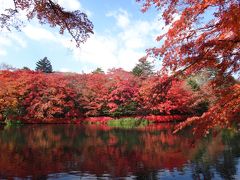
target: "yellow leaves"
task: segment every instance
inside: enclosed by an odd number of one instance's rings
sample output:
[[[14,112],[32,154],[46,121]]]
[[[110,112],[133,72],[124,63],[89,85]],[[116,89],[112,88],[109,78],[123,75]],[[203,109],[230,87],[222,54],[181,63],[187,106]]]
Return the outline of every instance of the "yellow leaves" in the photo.
[[[18,105],[18,100],[17,99],[13,99],[12,104],[13,107],[17,107]]]

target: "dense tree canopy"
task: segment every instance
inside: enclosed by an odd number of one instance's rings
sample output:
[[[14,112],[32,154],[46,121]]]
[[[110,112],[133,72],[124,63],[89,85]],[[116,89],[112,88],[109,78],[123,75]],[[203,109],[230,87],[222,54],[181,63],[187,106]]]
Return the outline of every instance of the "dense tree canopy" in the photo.
[[[63,34],[65,30],[69,33],[76,42],[78,47],[82,42],[83,44],[92,32],[93,34],[93,26],[92,22],[88,19],[87,15],[79,10],[69,12],[59,5],[56,1],[50,0],[12,0],[14,4],[14,8],[6,9],[4,13],[0,15],[0,27],[5,27],[10,30],[12,26],[13,28],[19,29],[21,25],[21,20],[16,19],[16,15],[21,12],[26,12],[26,15],[29,21],[34,18],[37,18],[41,24],[48,24],[52,27],[58,26],[60,29],[60,34]]]
[[[144,79],[135,76],[130,72],[125,71],[121,69],[113,69],[107,73],[74,74],[56,73],[47,74],[40,71],[36,72],[29,70],[25,70],[7,71],[9,70],[0,71],[0,118],[11,119],[31,119],[35,122],[41,122],[38,120],[50,121],[48,120],[63,118],[68,119],[98,116],[123,116],[144,115],[154,114],[159,115],[176,114],[180,115],[193,114],[194,107],[196,107],[194,98],[198,96],[182,79],[175,79],[171,86],[166,88],[163,92],[159,89],[157,92],[155,87],[160,87],[167,77],[162,77],[155,75]]]
[[[150,6],[154,6],[163,12],[163,17],[166,25],[170,24],[171,25],[167,33],[157,38],[158,41],[163,40],[163,45],[157,48],[149,49],[148,53],[158,57],[163,57],[163,64],[165,68],[170,68],[171,71],[188,70],[184,72],[196,72],[200,69],[205,68],[217,69],[218,74],[226,76],[237,73],[239,77],[240,61],[240,50],[239,52],[240,44],[240,23],[239,19],[240,9],[240,4],[238,0],[225,1],[219,0],[206,1],[200,0],[193,1],[189,0],[179,1],[181,0],[137,0],[144,2],[143,11],[146,11]]]
[[[163,64],[162,72],[167,72],[175,75],[187,76],[196,74],[201,70],[208,69],[215,72],[208,85],[212,87],[213,92],[217,98],[212,104],[209,111],[205,113],[200,117],[191,118],[186,122],[180,124],[179,129],[189,124],[194,123],[200,125],[198,129],[207,131],[210,128],[216,125],[225,126],[229,126],[233,122],[240,121],[240,104],[239,83],[232,78],[233,75],[239,80],[240,72],[240,23],[239,19],[240,9],[240,4],[238,0],[210,0],[212,1],[198,0],[194,1],[190,0],[136,0],[143,3],[143,12],[147,11],[152,6],[156,7],[161,12],[166,25],[170,25],[167,32],[157,37],[157,40],[161,42],[159,47],[152,48],[147,51],[149,56],[153,56],[162,60]]]

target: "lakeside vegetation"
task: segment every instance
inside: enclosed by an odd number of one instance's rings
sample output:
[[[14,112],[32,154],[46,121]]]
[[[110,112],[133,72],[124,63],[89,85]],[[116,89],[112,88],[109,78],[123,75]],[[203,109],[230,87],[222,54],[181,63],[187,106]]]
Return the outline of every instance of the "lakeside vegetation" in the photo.
[[[240,179],[240,11],[240,0],[135,0],[140,6],[142,12],[151,12],[144,17],[140,17],[132,1],[113,1],[49,0],[0,0],[0,33],[0,58],[8,63],[0,63],[0,179],[152,179]],[[74,70],[79,72],[83,69],[87,71],[93,67],[97,69],[87,73],[64,72]],[[63,38],[59,38],[58,34],[49,30],[54,27],[58,29]],[[44,56],[36,64],[34,69],[31,60]],[[130,71],[130,65],[138,59],[138,63]],[[82,46],[90,36],[92,38],[86,46]],[[17,34],[13,29],[22,30],[23,34]],[[26,27],[22,26],[30,20],[34,21]],[[16,68],[27,64],[32,67]],[[159,44],[152,42],[153,36]],[[128,71],[114,66],[125,67]],[[96,32],[92,22],[96,23]],[[48,57],[54,60],[52,65]],[[37,22],[44,26],[39,28]],[[13,34],[5,33],[12,30]],[[63,53],[67,48],[67,54]],[[85,7],[85,3],[90,5]]]
[[[127,128],[143,127],[148,125],[152,122],[147,121],[149,120],[144,119],[128,118],[123,118],[121,119],[117,119],[108,121],[107,124],[108,126],[112,127]]]
[[[204,133],[208,133],[210,128],[219,127],[229,127],[234,123],[239,123],[240,115],[240,91],[239,76],[240,66],[239,35],[240,23],[239,19],[240,9],[239,0],[225,1],[206,1],[200,2],[187,1],[183,4],[179,1],[136,0],[142,4],[142,11],[146,12],[152,6],[161,12],[163,22],[167,28],[166,33],[158,35],[156,40],[160,42],[159,46],[147,50],[146,56],[140,58],[139,64],[130,72],[119,69],[112,69],[105,74],[100,68],[89,74],[54,73],[50,62],[46,57],[37,63],[37,73],[26,68],[13,71],[4,70],[0,72],[0,120],[10,120],[19,119],[23,122],[28,119],[37,122],[43,121],[47,122],[58,119],[75,119],[83,117],[99,117],[104,116],[115,117],[157,115],[188,115],[188,119],[177,126],[175,132],[189,126],[193,126]],[[21,1],[14,1],[14,8],[5,9],[4,13],[0,15],[1,28],[9,30],[14,27],[19,30],[20,26],[15,18],[17,14],[23,11],[29,20],[36,18],[41,23],[48,24],[52,27],[58,26],[62,35],[66,30],[75,41],[78,48],[93,32],[93,25],[85,13],[78,10],[72,12],[66,10],[57,2],[51,0],[43,1]],[[151,66],[147,61],[148,57],[162,60],[162,66],[156,74],[151,71]]]
[[[95,72],[87,74],[63,73],[49,73],[37,72],[29,70],[17,70],[13,71],[5,70],[0,71],[1,88],[0,93],[0,119],[4,120],[6,119],[11,120],[18,119],[22,121],[29,119],[33,119],[37,122],[48,121],[55,119],[80,119],[84,117],[99,117],[106,116],[113,117],[159,115],[182,115],[197,116],[208,110],[208,106],[212,103],[210,97],[213,99],[217,97],[209,93],[208,82],[209,75],[206,71],[206,79],[200,83],[193,79],[175,78],[169,84],[167,76],[159,75],[155,73],[137,75],[132,72],[128,72],[121,69],[112,69],[107,74]]]
[[[101,117],[117,118],[124,117],[133,117],[162,116],[163,120],[149,120],[152,122],[173,122],[185,119],[180,117],[197,118],[206,113],[214,107],[216,102],[221,98],[214,91],[210,85],[215,71],[209,70],[205,70],[193,76],[187,77],[172,77],[152,72],[150,63],[146,61],[140,61],[130,73],[121,69],[113,69],[106,73],[98,70],[88,74],[64,73],[55,72],[51,73],[47,73],[39,71],[32,71],[28,69],[18,70],[0,70],[0,77],[1,85],[0,94],[0,120],[4,121],[8,124],[17,124],[13,121],[24,123],[82,123],[90,117],[99,118],[99,122],[90,121],[89,123],[102,123]],[[235,87],[228,96],[234,97],[238,97],[239,89],[239,83],[233,78],[221,85],[228,88],[230,86]],[[108,124],[112,126],[134,126],[143,122],[138,120],[125,125],[125,120],[121,121],[110,121]],[[230,121],[235,121],[238,117],[239,111],[232,112],[229,117]],[[170,116],[169,120],[164,118]]]

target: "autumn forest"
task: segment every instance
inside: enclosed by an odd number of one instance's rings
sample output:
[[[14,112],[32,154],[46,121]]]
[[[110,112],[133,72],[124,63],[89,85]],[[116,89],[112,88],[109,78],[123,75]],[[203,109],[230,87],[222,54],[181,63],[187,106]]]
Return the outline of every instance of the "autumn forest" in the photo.
[[[238,1],[210,1],[198,2],[186,1],[184,6],[178,1],[157,1],[147,0],[138,2],[142,5],[142,11],[145,12],[152,6],[163,10],[163,17],[166,25],[171,24],[167,33],[156,38],[163,46],[148,49],[146,57],[142,57],[132,73],[119,69],[113,69],[106,73],[98,72],[86,74],[68,74],[43,72],[40,68],[37,72],[27,70],[1,71],[0,111],[2,120],[11,119],[32,119],[37,122],[41,120],[48,121],[55,118],[76,119],[82,117],[108,116],[112,117],[158,115],[185,115],[189,118],[178,126],[177,130],[191,124],[208,129],[215,126],[229,126],[239,118],[240,99],[239,76],[239,22],[238,17],[240,9]],[[19,24],[11,21],[17,13],[23,10],[27,10],[29,21],[36,16],[40,23],[48,23],[53,27],[60,26],[60,34],[67,30],[78,45],[86,41],[93,29],[93,25],[84,13],[77,11],[69,12],[51,0],[42,2],[25,1],[14,1],[15,9],[7,9],[6,14],[2,14],[0,19],[2,26],[8,29],[19,28]],[[147,61],[148,57],[160,58],[162,62],[162,68],[155,73],[145,72],[144,65],[150,65]],[[215,7],[213,15],[204,20],[204,15],[210,7]],[[176,13],[181,14],[179,19],[175,20]],[[180,10],[180,6],[185,7]]]
[[[107,73],[99,72],[95,72],[88,74],[60,73],[51,73],[35,72],[30,70],[2,71],[0,75],[1,81],[1,107],[2,119],[16,119],[21,118],[26,119],[33,119],[37,121],[51,121],[51,119],[75,119],[83,117],[109,116],[113,117],[130,116],[144,116],[152,114],[157,115],[200,115],[207,110],[209,106],[216,98],[211,92],[208,87],[208,79],[211,72],[202,72],[200,76],[205,76],[200,85],[196,82],[201,79],[198,75],[189,79],[180,79],[176,78],[169,81],[169,77],[155,74],[148,75],[143,73],[139,75],[134,75],[134,72],[128,72],[121,69],[113,69]]]
[[[138,62],[132,70],[128,71],[118,67],[103,71],[100,67],[89,73],[59,72],[54,70],[50,62],[46,57],[37,62],[35,71],[28,68],[17,69],[5,68],[0,69],[0,122],[5,125],[0,135],[1,151],[9,153],[4,157],[0,155],[0,167],[16,167],[8,158],[13,154],[34,158],[34,153],[41,154],[39,162],[46,162],[46,157],[38,150],[45,149],[48,157],[51,151],[55,151],[56,165],[52,159],[48,168],[41,167],[42,171],[32,170],[36,175],[79,170],[92,173],[101,178],[105,171],[111,177],[141,177],[147,179],[157,179],[156,171],[164,168],[172,172],[178,171],[180,177],[187,167],[191,169],[191,179],[207,179],[217,177],[235,179],[240,178],[232,158],[240,158],[239,150],[240,108],[240,4],[239,0],[136,0],[136,5],[140,6],[143,14],[153,10],[161,14],[162,19],[167,28],[167,32],[162,32],[155,38],[159,46],[146,48],[145,56],[139,58]],[[1,27],[10,31],[14,29],[22,29],[16,18],[17,14],[24,11],[28,20],[36,20],[41,24],[47,24],[51,27],[58,29],[60,34],[68,33],[78,49],[94,34],[94,26],[87,14],[79,10],[73,11],[66,10],[57,1],[47,0],[13,0],[14,8],[5,10],[0,16]],[[28,165],[32,163],[15,156],[26,168],[18,173],[9,169],[11,177],[28,177]],[[11,133],[17,138],[16,132],[24,135],[24,141],[31,143],[29,151],[24,151],[24,146],[15,139],[6,137]],[[22,124],[44,124],[56,124],[57,127],[46,126],[37,128],[35,133],[30,127],[22,127]],[[226,168],[218,169],[221,165],[220,159],[227,163],[227,158],[231,157],[234,172]],[[38,144],[34,145],[25,130],[31,133],[33,138],[40,139]],[[92,162],[100,157],[103,162],[109,163],[101,166]],[[74,169],[59,160],[60,155],[66,162],[71,161]],[[160,61],[162,66],[154,70],[153,61]],[[10,126],[22,128],[14,132]],[[72,124],[74,126],[66,125],[66,129],[58,124]],[[8,172],[4,170],[3,176],[8,178]],[[237,151],[228,152],[228,146]],[[67,151],[72,152],[77,158],[72,157]],[[90,151],[92,147],[96,150],[96,154]],[[141,171],[146,171],[147,175],[142,175]],[[137,166],[134,162],[140,163],[142,167]],[[81,137],[76,134],[81,130]],[[215,168],[214,174],[209,172]],[[203,140],[199,137],[208,137]],[[189,154],[182,152],[188,150]],[[30,152],[32,147],[35,152]],[[68,141],[64,139],[65,134]],[[233,141],[237,143],[234,147]],[[76,175],[82,177],[86,175]]]

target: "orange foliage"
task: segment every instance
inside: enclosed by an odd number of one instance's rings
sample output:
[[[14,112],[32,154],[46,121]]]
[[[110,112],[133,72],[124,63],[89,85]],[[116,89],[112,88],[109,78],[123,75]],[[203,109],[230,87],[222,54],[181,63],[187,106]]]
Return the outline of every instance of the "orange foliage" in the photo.
[[[152,76],[143,82],[142,86],[140,87],[139,94],[139,99],[141,103],[142,106],[146,109],[150,109],[154,111],[158,111],[161,113],[166,114],[170,114],[175,111],[179,113],[191,113],[191,109],[190,105],[194,102],[192,102],[193,98],[193,95],[191,91],[184,83],[184,82],[176,79],[169,81],[167,76],[160,77],[156,76]]]
[[[120,108],[125,108],[132,105],[132,103],[136,103],[137,99],[137,96],[139,88],[139,79],[132,74],[121,69],[113,69],[108,74],[111,79],[110,78],[109,87],[110,85],[109,91],[110,91],[108,95],[108,106],[110,110],[110,112],[115,112]],[[132,115],[135,113],[133,112],[127,112],[126,116],[127,115]],[[132,111],[136,110],[136,107],[132,107]]]
[[[215,125],[219,126],[229,126],[233,121],[238,123],[240,119],[239,108],[239,86],[238,82],[234,82],[232,76],[234,76],[239,80],[240,66],[240,20],[239,22],[240,7],[239,0],[223,1],[215,0],[207,1],[195,0],[197,1],[187,0],[183,3],[179,0],[136,0],[143,3],[143,12],[147,11],[151,6],[155,6],[161,12],[166,25],[170,25],[167,33],[159,36],[156,40],[161,41],[162,45],[148,50],[148,54],[162,59],[163,63],[162,72],[171,72],[175,76],[186,76],[191,75],[205,69],[209,69],[215,72],[215,76],[211,78],[211,87],[213,92],[216,97],[215,101],[211,105],[209,111],[203,114],[202,117],[194,117],[177,127],[180,129],[187,125],[194,124],[198,129],[206,132]]]
[[[187,121],[180,123],[177,127],[176,131],[180,130],[181,129],[190,124],[194,124],[194,130],[198,133],[202,134],[204,133],[208,133],[208,130],[217,125],[217,126],[222,127],[227,127],[231,126],[232,123],[237,122],[240,120],[240,85],[238,84],[234,84],[236,85],[231,86],[225,90],[225,95],[218,100],[216,104],[215,104],[206,112],[200,117],[194,117],[187,119]]]
[[[87,74],[73,74],[55,73],[47,74],[40,72],[26,71],[22,70],[12,71],[0,71],[0,113],[3,119],[20,119],[27,123],[42,122],[56,123],[58,121],[64,123],[73,122],[77,123],[88,120],[91,122],[99,121],[104,123],[110,118],[89,119],[85,119],[86,117],[107,116],[144,116],[152,114],[158,115],[175,114],[192,114],[192,106],[195,96],[189,87],[181,80],[175,79],[169,83],[165,83],[168,77],[151,76],[147,78],[143,79],[136,77],[129,72],[119,69],[115,69],[106,74],[101,73]],[[158,122],[174,120],[182,120],[177,116],[170,117],[165,117],[155,117],[153,121]]]
[[[0,111],[3,115],[7,110],[11,110],[9,114],[23,117],[27,118],[42,119],[44,118],[49,119],[59,117],[69,118],[78,117],[81,115],[81,110],[82,110],[80,105],[81,101],[80,96],[73,91],[66,80],[63,75],[55,74],[51,75],[37,72],[27,71],[15,71],[17,72],[2,71],[0,75],[1,82],[0,99],[1,104],[0,107]]]

